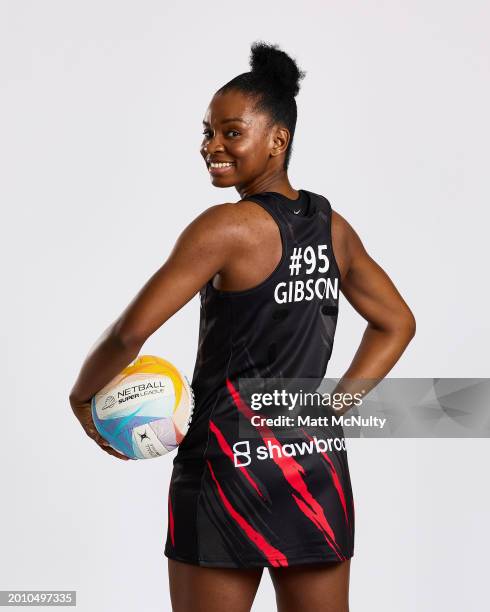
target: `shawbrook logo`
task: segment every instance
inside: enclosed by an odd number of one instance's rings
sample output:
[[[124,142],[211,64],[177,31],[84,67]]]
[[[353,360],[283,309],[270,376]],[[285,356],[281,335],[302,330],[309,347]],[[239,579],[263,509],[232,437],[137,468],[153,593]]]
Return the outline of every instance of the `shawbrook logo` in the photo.
[[[314,436],[309,440],[303,440],[295,442],[282,444],[278,442],[267,441],[265,445],[261,445],[255,448],[255,455],[257,460],[273,459],[277,458],[328,452],[335,451],[346,451],[345,438],[330,438],[324,439]],[[232,446],[235,467],[244,467],[250,465],[252,458],[252,453],[250,443],[247,439],[236,443]]]

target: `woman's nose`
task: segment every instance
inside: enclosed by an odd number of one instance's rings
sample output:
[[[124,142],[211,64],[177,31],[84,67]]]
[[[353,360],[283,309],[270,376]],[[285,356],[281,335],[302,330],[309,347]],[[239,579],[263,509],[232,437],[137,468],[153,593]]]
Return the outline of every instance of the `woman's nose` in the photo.
[[[204,150],[211,154],[218,150],[221,151],[224,149],[224,146],[219,135],[209,136],[204,146]]]

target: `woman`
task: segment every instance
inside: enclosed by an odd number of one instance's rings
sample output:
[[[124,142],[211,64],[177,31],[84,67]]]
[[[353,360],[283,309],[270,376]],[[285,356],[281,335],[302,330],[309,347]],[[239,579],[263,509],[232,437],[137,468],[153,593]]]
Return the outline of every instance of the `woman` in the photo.
[[[296,432],[310,451],[294,456],[284,453],[286,438],[267,425],[254,424],[255,413],[240,392],[239,378],[322,379],[332,350],[340,291],[368,323],[357,353],[337,389],[354,389],[356,379],[381,379],[392,369],[415,333],[415,318],[389,278],[366,252],[356,232],[342,216],[332,210],[325,196],[291,186],[287,173],[297,116],[295,97],[304,74],[293,60],[275,45],[253,43],[250,72],[239,75],[216,92],[206,112],[201,152],[214,186],[236,188],[241,200],[209,207],[182,232],[165,264],[157,271],[89,353],[70,396],[71,406],[86,432],[108,453],[125,460],[96,433],[90,414],[89,399],[137,356],[146,339],[199,292],[201,311],[198,351],[192,384],[197,402],[190,428],[175,457],[169,492],[169,524],[165,553],[168,558],[172,608],[177,612],[204,610],[238,612],[250,610],[265,566],[270,570],[279,611],[347,611],[350,563],[354,548],[354,506],[345,447],[314,448],[312,433],[324,435],[326,428]],[[343,433],[334,427],[327,432]]]

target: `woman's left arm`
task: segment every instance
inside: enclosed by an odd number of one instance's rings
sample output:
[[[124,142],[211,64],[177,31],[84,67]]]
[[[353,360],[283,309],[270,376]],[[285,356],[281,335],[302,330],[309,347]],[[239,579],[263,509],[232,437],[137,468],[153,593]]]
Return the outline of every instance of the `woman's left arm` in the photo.
[[[341,288],[343,294],[354,308],[366,321],[367,325],[359,346],[349,367],[337,384],[334,392],[352,395],[361,392],[365,395],[378,384],[395,365],[416,333],[416,322],[413,313],[386,272],[382,268],[367,252],[358,234],[340,214],[334,212],[333,219],[337,241],[336,249],[343,273]],[[348,408],[344,406],[338,413],[346,412]]]

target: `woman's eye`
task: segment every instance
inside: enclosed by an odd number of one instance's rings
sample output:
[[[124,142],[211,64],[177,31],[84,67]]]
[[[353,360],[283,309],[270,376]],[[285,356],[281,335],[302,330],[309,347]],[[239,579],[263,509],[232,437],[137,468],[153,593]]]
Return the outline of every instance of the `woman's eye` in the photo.
[[[229,130],[227,133],[227,134],[240,135],[240,133],[236,130]],[[204,136],[209,137],[209,134],[210,130],[204,130],[202,133]]]

